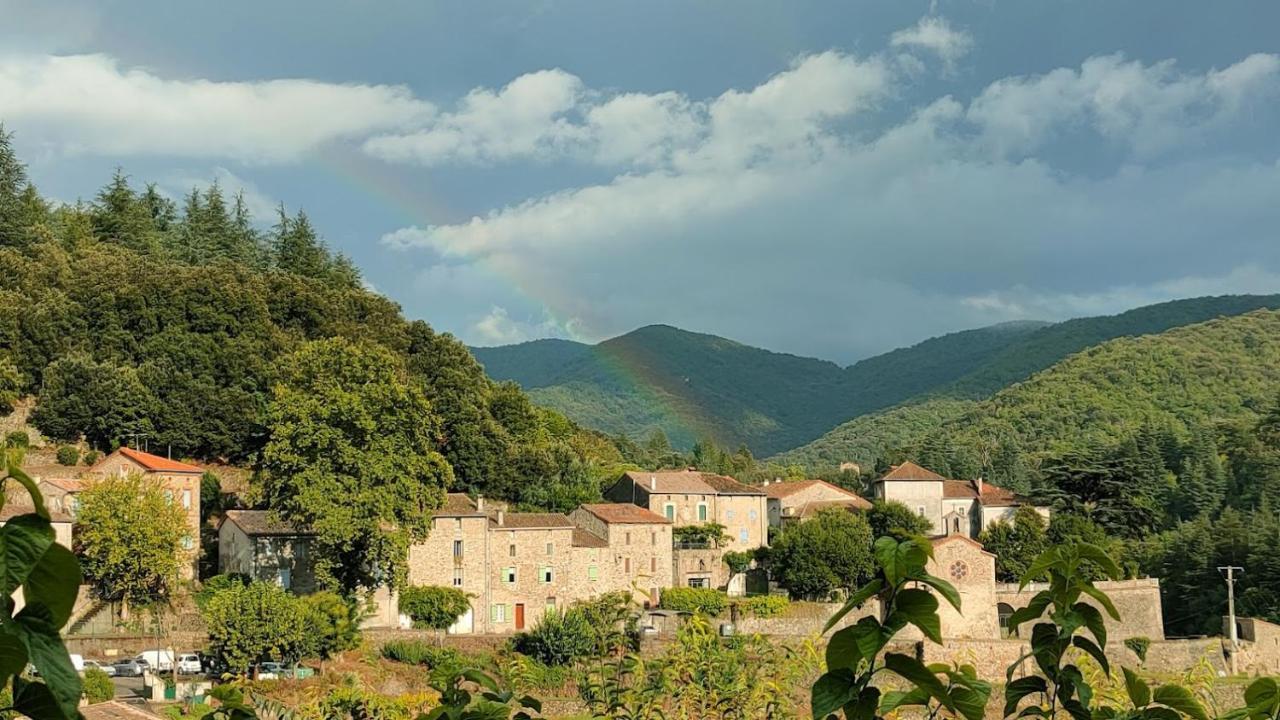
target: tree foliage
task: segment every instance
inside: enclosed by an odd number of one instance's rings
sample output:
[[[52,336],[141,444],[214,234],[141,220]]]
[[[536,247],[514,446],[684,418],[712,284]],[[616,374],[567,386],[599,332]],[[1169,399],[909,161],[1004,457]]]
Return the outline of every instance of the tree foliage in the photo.
[[[414,627],[427,629],[446,630],[471,608],[466,594],[457,588],[437,586],[408,586],[401,589],[398,602],[399,611],[411,619]]]
[[[1015,582],[1025,575],[1032,562],[1048,548],[1047,525],[1042,517],[1034,508],[1023,506],[1016,511],[1011,521],[1001,520],[990,525],[979,535],[979,540],[986,550],[996,555],[996,578],[1002,582]]]
[[[208,601],[202,611],[208,627],[210,652],[233,673],[245,675],[260,661],[295,662],[304,656],[312,645],[308,633],[308,625],[302,602],[274,583],[256,581],[245,585],[231,585],[215,593]]]
[[[111,475],[91,483],[80,493],[74,533],[77,553],[80,557],[85,577],[99,597],[128,604],[145,604],[156,600],[172,592],[179,577],[179,567],[185,560],[182,550],[183,540],[193,531],[188,527],[185,513],[157,481],[132,474],[127,476]]]
[[[840,509],[826,509],[804,522],[786,525],[773,542],[768,554],[768,564],[771,574],[794,598],[825,599],[836,589],[850,590],[864,582],[873,571],[871,549],[873,536],[870,525],[862,514]]]
[[[898,501],[877,499],[873,502],[871,509],[867,511],[866,517],[874,537],[892,536],[902,539],[927,534],[932,528],[930,521],[913,511],[904,504]]]

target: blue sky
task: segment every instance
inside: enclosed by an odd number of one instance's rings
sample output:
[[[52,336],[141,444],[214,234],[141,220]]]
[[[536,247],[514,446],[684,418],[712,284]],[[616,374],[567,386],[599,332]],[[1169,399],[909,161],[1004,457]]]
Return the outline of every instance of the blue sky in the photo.
[[[243,191],[263,217],[276,202],[307,210],[333,246],[354,257],[372,286],[416,316],[473,344],[499,344],[549,335],[596,340],[659,321],[781,350],[847,362],[940,333],[1020,318],[1054,319],[1116,311],[1179,296],[1280,290],[1280,6],[1273,2],[638,2],[301,3],[0,2],[0,112],[43,193],[65,201],[91,197],[117,166],[174,194],[211,181]]]

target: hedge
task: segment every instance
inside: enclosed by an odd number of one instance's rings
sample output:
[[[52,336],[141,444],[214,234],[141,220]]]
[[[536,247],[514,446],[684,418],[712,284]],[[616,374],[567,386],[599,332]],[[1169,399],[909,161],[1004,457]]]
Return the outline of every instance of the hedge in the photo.
[[[466,594],[456,588],[437,586],[409,586],[401,589],[398,603],[400,612],[410,617],[415,628],[445,630],[471,608]]]
[[[718,590],[706,588],[677,587],[665,589],[661,594],[660,605],[664,609],[701,614],[714,617],[720,614],[728,607],[729,599],[725,593]]]

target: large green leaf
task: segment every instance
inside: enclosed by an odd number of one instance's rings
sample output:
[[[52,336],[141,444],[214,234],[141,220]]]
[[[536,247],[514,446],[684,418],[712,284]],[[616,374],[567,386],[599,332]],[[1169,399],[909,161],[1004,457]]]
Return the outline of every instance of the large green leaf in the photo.
[[[1083,620],[1084,624],[1089,630],[1100,647],[1105,647],[1107,640],[1106,622],[1097,608],[1086,603],[1080,602],[1071,607]]]
[[[927,573],[921,573],[911,579],[913,579],[930,586],[946,599],[950,605],[958,611],[961,611],[961,601],[960,596],[955,587],[945,580]]]
[[[28,661],[26,647],[20,636],[11,631],[7,625],[0,625],[0,687],[6,686],[11,676],[19,674],[23,671]]]
[[[1106,611],[1111,618],[1117,621],[1121,619],[1117,609],[1107,594],[1090,583],[1087,583],[1080,588],[1083,592],[1096,600]]]
[[[844,616],[864,603],[883,589],[883,581],[877,578],[869,582],[850,595],[843,606],[828,620],[823,629],[824,634],[838,623]]]
[[[1013,715],[1022,699],[1035,693],[1047,693],[1047,685],[1043,677],[1033,675],[1013,680],[1005,685],[1005,704],[1004,713],[1006,717]]]
[[[990,691],[989,685],[985,694],[976,688],[960,686],[953,686],[950,690],[950,694],[959,713],[968,720],[983,720]]]
[[[930,700],[930,695],[922,689],[917,688],[906,691],[894,691],[886,692],[880,702],[879,713],[885,715],[900,707],[913,706],[925,706]]]
[[[1076,543],[1075,547],[1080,558],[1091,561],[1100,567],[1110,579],[1120,579],[1123,575],[1121,569],[1114,559],[1100,547],[1087,543]]]
[[[41,493],[36,482],[31,478],[12,461],[7,460],[7,467],[8,477],[16,481],[25,488],[31,499],[35,514],[48,521],[50,517]],[[4,491],[3,482],[0,482],[0,492]]]
[[[1035,595],[1027,605],[1014,611],[1008,618],[1008,627],[1015,629],[1023,623],[1040,618],[1053,599],[1048,591],[1041,591]]]
[[[1058,548],[1050,548],[1039,555],[1032,563],[1020,579],[1019,588],[1025,588],[1025,586],[1044,574],[1048,569],[1060,561],[1060,556]]]
[[[1208,716],[1202,705],[1188,689],[1177,685],[1167,684],[1156,687],[1152,694],[1152,701],[1173,709],[1196,720],[1208,720]]]
[[[1280,685],[1274,679],[1265,677],[1254,681],[1245,690],[1244,697],[1249,715],[1253,717],[1273,717],[1280,706]]]
[[[814,720],[822,720],[859,696],[853,673],[846,668],[827,672],[814,683],[811,693],[811,704]]]
[[[1083,636],[1076,636],[1071,639],[1073,645],[1089,654],[1100,666],[1105,674],[1110,675],[1110,670],[1109,662],[1101,648],[1092,641]]]
[[[865,687],[860,692],[856,700],[846,703],[843,707],[847,720],[874,720],[880,703],[880,690],[875,687]]]
[[[914,658],[903,654],[890,653],[885,656],[884,663],[887,668],[912,683],[917,687],[923,689],[953,712],[957,711],[955,704],[947,690],[935,674]]]
[[[923,573],[924,568],[932,552],[932,547],[927,541],[911,538],[900,542],[891,537],[880,537],[874,544],[874,554],[877,562],[883,570],[888,585],[897,585],[899,581],[913,575]]]
[[[1127,667],[1122,667],[1123,674],[1127,693],[1131,701],[1135,708],[1139,709],[1143,708],[1151,702],[1151,692],[1148,684],[1144,681],[1135,673]]]
[[[25,601],[34,604],[43,604],[50,612],[53,626],[62,628],[69,619],[75,603],[82,578],[78,560],[70,550],[56,542],[49,546],[37,565],[28,576],[23,586]]]
[[[67,718],[77,718],[76,709],[81,693],[81,680],[73,665],[56,627],[52,623],[48,610],[41,605],[25,606],[14,620],[13,626],[21,637],[27,649],[29,659],[47,684]]]
[[[22,585],[54,540],[54,532],[49,521],[35,514],[23,514],[10,519],[0,529],[0,597],[9,597]]]
[[[872,660],[887,641],[879,621],[872,617],[861,618],[858,624],[844,628],[833,635],[826,649],[826,660],[828,670],[843,668],[855,669],[862,659]]]
[[[38,720],[72,720],[79,717],[78,712],[73,709],[72,714],[67,714],[67,710],[54,696],[49,687],[45,683],[36,681],[28,681],[18,678],[15,683],[15,691],[13,699],[13,706],[21,715]]]
[[[897,614],[918,628],[931,640],[940,644],[942,640],[940,619],[938,613],[938,600],[932,593],[921,589],[909,588],[900,591],[895,598],[893,614]],[[892,626],[892,620],[886,618],[886,624]]]

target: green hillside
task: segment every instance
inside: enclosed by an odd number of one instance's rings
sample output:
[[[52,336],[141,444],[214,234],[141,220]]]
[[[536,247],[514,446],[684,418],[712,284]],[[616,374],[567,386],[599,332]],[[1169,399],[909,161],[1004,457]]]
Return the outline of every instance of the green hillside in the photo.
[[[953,453],[949,456],[929,458],[934,466],[950,464],[955,475],[1000,472],[1000,458],[1019,457],[1031,463],[1039,457],[1099,445],[1108,445],[1144,426],[1160,428],[1186,439],[1194,428],[1222,423],[1253,423],[1280,393],[1280,311],[1259,310],[1242,315],[1217,319],[1148,336],[1115,339],[1077,353],[1024,381],[1013,385],[980,402],[935,397],[847,422],[812,443],[775,457],[778,462],[822,466],[850,460],[868,465],[904,457]]]
[[[1280,295],[1207,297],[1161,303],[1110,316],[1075,319],[1055,324],[1016,322],[949,334],[858,362],[843,370],[833,363],[763,350],[712,335],[693,333],[666,326],[648,326],[593,346],[562,340],[542,340],[510,346],[472,349],[491,377],[518,382],[537,403],[559,410],[585,426],[638,439],[661,429],[676,447],[686,448],[705,437],[732,448],[744,443],[757,455],[768,455],[813,442],[799,457],[829,461],[865,458],[866,450],[845,439],[854,429],[831,430],[841,423],[908,402],[927,402],[930,397],[979,400],[1050,366],[1069,355],[1114,338],[1158,333],[1175,327],[1264,308],[1280,309]]]
[[[888,406],[941,384],[958,380],[995,353],[1040,328],[1039,323],[1010,323],[937,338],[844,368],[830,362],[763,350],[712,335],[694,333],[667,326],[648,326],[593,346],[563,341],[538,341],[511,346],[472,349],[491,377],[516,381],[538,402],[561,411],[579,423],[610,433],[642,438],[660,428],[676,447],[689,447],[698,439],[709,438],[732,448],[744,443],[755,453],[765,454],[796,446],[820,435],[845,418]]]

